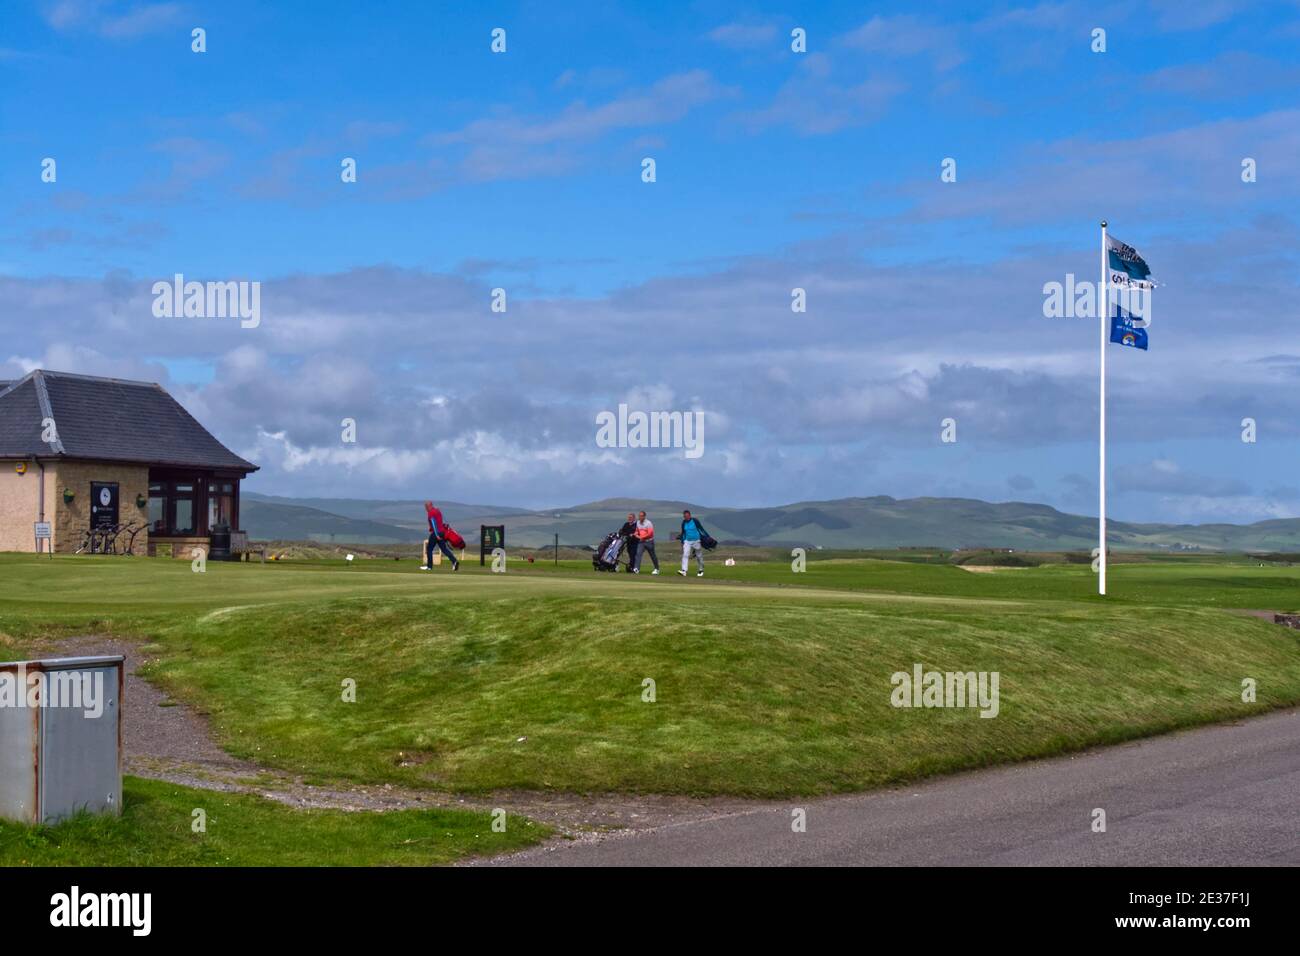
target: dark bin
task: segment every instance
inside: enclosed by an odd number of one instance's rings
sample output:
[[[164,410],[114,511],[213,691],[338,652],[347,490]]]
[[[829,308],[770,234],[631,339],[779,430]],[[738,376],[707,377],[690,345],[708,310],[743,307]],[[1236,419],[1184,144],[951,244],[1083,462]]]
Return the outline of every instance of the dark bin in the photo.
[[[227,526],[214,528],[210,536],[210,546],[208,558],[211,560],[224,561],[232,560],[231,545],[231,529]]]

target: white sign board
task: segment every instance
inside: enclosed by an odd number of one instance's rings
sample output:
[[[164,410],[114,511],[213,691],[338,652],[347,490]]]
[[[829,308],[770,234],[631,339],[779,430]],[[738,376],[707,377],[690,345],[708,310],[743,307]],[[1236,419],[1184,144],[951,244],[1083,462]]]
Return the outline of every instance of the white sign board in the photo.
[[[35,548],[38,554],[43,551],[48,551],[52,561],[53,555],[52,532],[52,527],[50,522],[34,522]],[[48,546],[42,546],[43,541],[51,542]]]

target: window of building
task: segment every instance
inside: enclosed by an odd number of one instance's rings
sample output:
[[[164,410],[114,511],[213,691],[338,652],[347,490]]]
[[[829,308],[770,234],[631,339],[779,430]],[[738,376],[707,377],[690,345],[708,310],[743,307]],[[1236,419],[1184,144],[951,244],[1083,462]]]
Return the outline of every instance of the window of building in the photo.
[[[160,482],[151,482],[149,487],[148,517],[150,533],[157,534],[165,534],[168,524],[169,502],[168,487],[166,483]]]
[[[195,484],[191,482],[176,482],[173,486],[173,519],[170,533],[176,535],[195,535]]]
[[[150,481],[149,492],[149,526],[152,534],[163,536],[190,536],[210,531],[211,521],[208,527],[201,527],[200,522],[204,515],[203,504],[208,483],[205,479],[169,479],[164,476]],[[230,505],[225,505],[227,516],[232,510]],[[233,483],[226,482],[232,486],[231,498],[233,502]]]
[[[230,481],[211,481],[208,487],[208,526],[210,530],[220,527],[230,527],[233,523],[234,489],[234,483]]]

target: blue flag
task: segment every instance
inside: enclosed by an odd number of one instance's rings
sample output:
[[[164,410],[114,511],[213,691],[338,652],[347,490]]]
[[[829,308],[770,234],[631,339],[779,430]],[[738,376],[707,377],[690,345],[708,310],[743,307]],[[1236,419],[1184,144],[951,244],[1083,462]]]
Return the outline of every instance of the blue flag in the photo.
[[[1143,350],[1148,350],[1148,328],[1150,315],[1150,295],[1156,284],[1152,278],[1149,266],[1135,248],[1107,234],[1105,243],[1107,256],[1107,283],[1115,290],[1116,300],[1112,305],[1110,342]],[[1127,310],[1120,302],[1130,305]]]
[[[1111,329],[1110,342],[1143,350],[1148,350],[1148,336],[1145,328],[1135,325],[1133,316],[1129,312],[1117,305],[1116,314],[1111,317]]]

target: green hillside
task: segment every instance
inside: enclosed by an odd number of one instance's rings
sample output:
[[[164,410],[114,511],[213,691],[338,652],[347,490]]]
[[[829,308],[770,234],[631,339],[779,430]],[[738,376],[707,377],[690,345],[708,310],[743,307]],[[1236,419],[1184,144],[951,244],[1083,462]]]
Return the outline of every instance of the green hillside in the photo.
[[[245,495],[241,501],[241,525],[255,539],[274,540],[313,540],[329,542],[334,541],[354,543],[389,544],[418,541],[424,536],[419,528],[411,529],[369,520],[351,518],[305,506],[259,500]]]
[[[388,500],[341,498],[293,498],[260,494],[255,492],[244,492],[243,501],[253,500],[268,505],[280,505],[310,508],[342,517],[373,522],[421,531],[425,528],[423,501],[417,500]],[[468,525],[483,516],[505,516],[529,514],[528,510],[501,506],[469,504],[451,501],[438,501],[438,505],[447,520],[454,525]]]
[[[562,545],[590,545],[622,523],[628,511],[647,509],[664,543],[677,528],[683,508],[690,508],[719,540],[774,546],[854,549],[916,546],[947,548],[1009,548],[1033,551],[1090,550],[1096,543],[1096,517],[1067,514],[1046,505],[1026,502],[993,503],[963,498],[896,498],[880,496],[804,502],[765,508],[721,508],[676,501],[612,498],[568,507],[536,511],[439,501],[447,519],[469,538],[475,537],[478,524],[505,524],[508,546],[537,548],[551,544],[557,534]],[[424,532],[423,510],[420,502],[276,498],[246,494],[243,523],[254,537],[391,543],[420,540]],[[1109,543],[1113,549],[1147,550],[1300,551],[1300,518],[1270,520],[1248,525],[1214,524],[1196,525],[1109,523]]]

